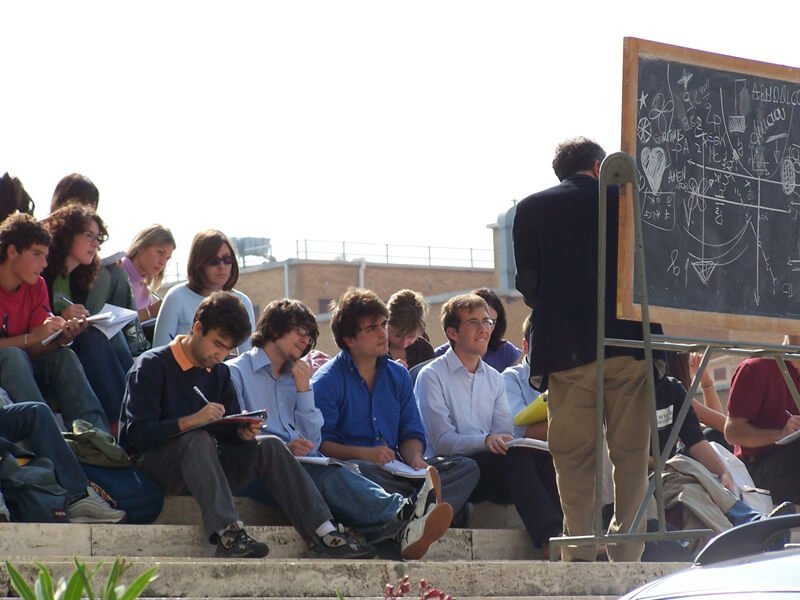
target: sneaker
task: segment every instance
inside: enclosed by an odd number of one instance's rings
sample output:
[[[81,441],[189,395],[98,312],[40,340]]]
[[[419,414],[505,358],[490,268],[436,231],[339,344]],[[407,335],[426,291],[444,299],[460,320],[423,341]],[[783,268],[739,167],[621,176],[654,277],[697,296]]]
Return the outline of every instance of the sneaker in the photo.
[[[422,517],[413,517],[400,534],[401,557],[406,560],[417,560],[423,557],[434,542],[443,536],[448,529],[453,517],[453,509],[449,503],[435,503],[430,505],[427,513]]]
[[[104,499],[100,497],[92,487],[87,488],[88,495],[68,505],[67,510],[67,515],[70,521],[76,523],[119,523],[125,520],[127,514],[123,511],[112,508]]]
[[[796,514],[797,508],[795,504],[791,502],[782,502],[764,517],[769,518],[781,516],[792,515]]]
[[[374,558],[376,555],[375,549],[368,543],[360,541],[345,531],[342,525],[338,525],[337,529],[321,537],[314,534],[313,543],[306,552],[306,556],[312,558]]]
[[[442,499],[442,495],[439,474],[435,467],[429,465],[426,469],[426,476],[422,486],[418,492],[415,504],[414,517],[419,518],[425,516],[428,512],[430,504],[441,503]]]
[[[231,527],[221,534],[218,538],[215,554],[217,558],[261,558],[267,556],[269,549],[266,543],[256,541],[248,535],[244,529]]]

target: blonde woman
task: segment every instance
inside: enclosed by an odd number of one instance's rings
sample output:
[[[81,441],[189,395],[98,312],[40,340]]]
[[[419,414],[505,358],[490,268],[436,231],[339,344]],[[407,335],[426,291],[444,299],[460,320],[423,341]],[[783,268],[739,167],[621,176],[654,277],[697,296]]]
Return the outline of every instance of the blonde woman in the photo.
[[[121,261],[120,265],[126,273],[129,279],[140,322],[144,322],[156,317],[161,306],[161,299],[153,294],[160,286],[163,279],[164,270],[176,247],[174,237],[170,230],[158,224],[154,224],[138,232],[131,243],[126,256]]]

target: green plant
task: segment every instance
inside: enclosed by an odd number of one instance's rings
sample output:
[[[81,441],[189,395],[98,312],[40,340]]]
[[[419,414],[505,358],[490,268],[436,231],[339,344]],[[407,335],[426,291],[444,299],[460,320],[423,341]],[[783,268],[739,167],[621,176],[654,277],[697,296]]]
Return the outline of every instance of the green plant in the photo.
[[[53,579],[48,567],[41,563],[36,563],[39,570],[39,574],[32,588],[19,572],[8,561],[4,561],[5,568],[8,573],[12,589],[24,600],[79,600],[85,596],[90,600],[136,600],[156,576],[157,567],[153,567],[140,575],[127,586],[120,583],[121,577],[133,566],[124,559],[119,558],[114,561],[107,579],[98,598],[92,585],[92,581],[103,563],[98,564],[90,573],[85,564],[74,558],[75,569],[69,579],[63,577],[59,579],[58,584],[54,586]]]

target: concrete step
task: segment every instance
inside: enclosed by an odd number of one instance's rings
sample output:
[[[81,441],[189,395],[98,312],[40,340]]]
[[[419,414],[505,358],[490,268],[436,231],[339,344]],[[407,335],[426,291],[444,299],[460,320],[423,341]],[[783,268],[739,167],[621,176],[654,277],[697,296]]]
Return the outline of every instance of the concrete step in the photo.
[[[0,556],[15,556],[35,558],[76,555],[99,557],[211,557],[215,548],[206,539],[201,527],[196,525],[115,525],[8,523],[3,525],[0,541]],[[535,549],[524,530],[514,529],[451,529],[432,546],[425,558],[430,561],[473,560],[517,560],[543,558],[541,551]],[[308,546],[294,528],[286,526],[248,526],[248,532],[255,538],[268,544],[271,558],[301,558]]]
[[[161,559],[133,558],[128,581],[151,566],[158,566],[158,577],[146,590],[146,597],[182,598],[189,597],[220,598],[334,598],[338,590],[348,598],[380,598],[385,584],[398,582],[406,574],[414,586],[422,578],[456,598],[487,597],[525,598],[560,597],[617,597],[644,583],[686,566],[679,563],[573,563],[530,561],[422,561],[405,563],[379,560],[363,561],[342,561],[274,559],[223,561],[211,559]],[[56,578],[69,575],[73,568],[70,559],[47,559],[40,561],[49,568]],[[13,559],[13,563],[30,582],[35,578],[37,570],[33,560]],[[109,566],[106,560],[95,581],[104,582]],[[7,590],[7,574],[0,570],[0,589]],[[95,558],[87,558],[87,565],[94,567],[99,561]],[[412,591],[407,597],[417,597]]]

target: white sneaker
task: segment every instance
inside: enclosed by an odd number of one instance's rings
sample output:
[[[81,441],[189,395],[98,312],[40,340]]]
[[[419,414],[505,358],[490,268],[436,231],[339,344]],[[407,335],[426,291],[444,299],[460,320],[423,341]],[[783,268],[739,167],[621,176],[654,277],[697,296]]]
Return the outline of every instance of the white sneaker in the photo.
[[[424,517],[413,517],[400,534],[401,554],[404,560],[414,560],[421,559],[426,553],[431,545],[445,534],[449,527],[453,517],[453,509],[449,503],[436,503],[431,505]]]
[[[97,493],[93,488],[89,487],[87,496],[72,503],[67,508],[67,516],[71,522],[80,523],[118,523],[122,521],[126,518],[126,513],[121,510],[114,509],[102,498]]]
[[[429,506],[434,503],[439,504],[442,500],[442,496],[440,480],[438,472],[434,466],[428,466],[426,469],[426,476],[423,484],[417,495],[414,512],[414,517],[420,518],[427,514]]]

